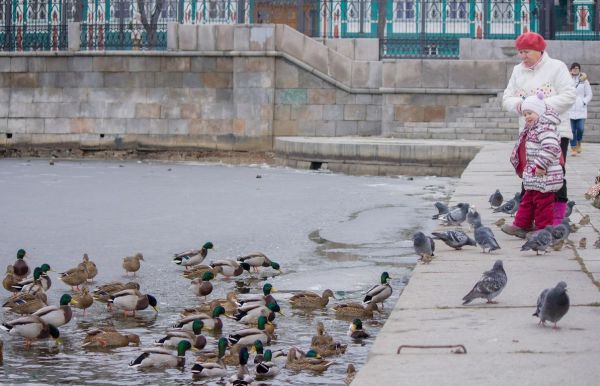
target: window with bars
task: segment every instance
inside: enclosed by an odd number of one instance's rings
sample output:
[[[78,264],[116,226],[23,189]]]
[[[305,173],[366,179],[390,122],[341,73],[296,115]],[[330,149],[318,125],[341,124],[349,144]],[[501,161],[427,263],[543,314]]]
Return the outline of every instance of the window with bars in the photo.
[[[221,0],[222,1],[216,0],[210,0],[209,3],[209,18],[212,19],[219,19],[221,20],[225,19],[226,13],[225,6],[225,2]]]
[[[163,4],[161,14],[161,18],[173,21],[173,20],[177,20],[178,1],[176,0],[165,0]]]
[[[467,19],[467,5],[466,1],[450,1],[447,5],[447,18],[452,19],[463,20]]]
[[[415,2],[413,1],[397,1],[396,4],[396,19],[414,19],[415,17]]]
[[[501,0],[492,0],[491,17],[492,21],[510,21],[514,20],[514,6],[513,1]]]
[[[48,5],[47,0],[31,0],[28,6],[27,17],[29,21],[47,21],[47,9]]]

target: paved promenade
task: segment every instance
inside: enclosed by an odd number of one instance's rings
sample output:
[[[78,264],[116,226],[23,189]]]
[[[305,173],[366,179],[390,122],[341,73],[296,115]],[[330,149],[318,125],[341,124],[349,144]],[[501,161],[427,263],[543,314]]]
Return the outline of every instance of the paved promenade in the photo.
[[[583,215],[590,214],[592,222],[570,236],[576,248],[565,248],[561,251],[538,256],[532,251],[520,252],[523,240],[506,236],[493,223],[501,217],[511,220],[506,215],[492,214],[488,202],[489,195],[498,187],[507,198],[520,190],[520,180],[515,176],[508,159],[513,143],[488,143],[465,170],[451,203],[468,202],[476,206],[486,225],[492,228],[502,249],[490,254],[482,254],[481,249],[470,247],[462,251],[452,250],[440,241],[436,243],[436,258],[428,265],[418,265],[390,317],[376,339],[367,363],[356,376],[353,386],[382,385],[579,385],[600,385],[600,250],[593,247],[600,234],[600,210],[593,208],[583,196],[600,168],[600,145],[585,144],[582,155],[567,159],[567,174],[570,198],[578,202],[570,219],[577,224]],[[545,288],[555,286],[561,279],[567,283],[572,307],[559,324],[560,330],[539,327],[533,314],[538,294]],[[467,306],[461,306],[462,298],[486,270],[490,270],[495,259],[503,259],[508,278],[508,285],[493,306],[477,300]],[[396,351],[400,345],[444,345],[463,344],[467,350],[467,355],[452,354],[450,349],[405,349],[398,355]],[[587,250],[578,246],[581,237],[587,237]]]

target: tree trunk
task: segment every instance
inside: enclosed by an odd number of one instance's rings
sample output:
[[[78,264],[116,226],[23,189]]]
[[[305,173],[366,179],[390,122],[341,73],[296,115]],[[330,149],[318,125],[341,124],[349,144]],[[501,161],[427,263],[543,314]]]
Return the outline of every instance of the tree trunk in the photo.
[[[154,8],[149,21],[145,9],[145,0],[137,0],[138,8],[140,13],[142,25],[146,31],[147,35],[147,43],[149,48],[153,48],[156,46],[157,38],[157,25],[158,19],[162,10],[164,0],[156,0]]]

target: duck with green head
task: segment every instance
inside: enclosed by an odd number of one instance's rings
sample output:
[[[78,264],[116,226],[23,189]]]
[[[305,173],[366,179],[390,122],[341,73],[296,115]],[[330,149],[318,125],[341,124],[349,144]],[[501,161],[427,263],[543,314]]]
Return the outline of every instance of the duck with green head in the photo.
[[[208,272],[204,272],[201,279],[196,279],[192,280],[190,287],[189,287],[196,296],[204,296],[205,300],[208,295],[213,292],[213,286],[210,281],[215,277],[212,272],[206,271]]]
[[[265,332],[265,326],[270,323],[265,316],[259,316],[257,323],[257,328],[248,328],[236,331],[228,336],[228,340],[231,345],[246,346],[250,346],[254,344],[256,340],[260,340],[264,345],[270,344],[271,337]]]
[[[270,349],[265,350],[261,361],[257,363],[255,371],[257,378],[268,378],[276,376],[280,370],[278,366],[272,361],[272,353]],[[255,361],[256,364],[256,358]]]
[[[60,335],[59,330],[54,326],[47,323],[38,316],[31,315],[29,316],[23,317],[1,324],[0,329],[6,331],[10,334],[18,335],[24,337],[26,347],[30,347],[33,341],[39,339],[45,339],[51,337],[55,340],[56,344],[61,344],[59,339]]]
[[[33,315],[39,317],[47,323],[58,327],[68,323],[72,317],[72,312],[71,308],[68,304],[76,304],[76,301],[72,299],[71,295],[67,294],[63,294],[60,299],[60,306],[48,306],[36,311]]]
[[[315,350],[321,357],[327,357],[341,354],[345,353],[347,346],[346,344],[342,344],[338,342],[335,342],[333,338],[325,332],[325,328],[323,323],[319,321],[317,324],[317,334],[312,338],[311,343],[311,348]]]
[[[331,362],[321,358],[319,354],[314,350],[310,350],[303,356],[301,352],[296,348],[292,347],[288,352],[287,361],[285,367],[292,370],[301,370],[324,371],[328,369],[334,362]]]
[[[260,316],[265,316],[269,321],[273,321],[275,318],[275,313],[279,313],[283,315],[281,311],[280,306],[276,303],[270,303],[265,306],[260,301],[255,303],[248,303],[243,305],[238,308],[237,313],[233,315],[234,319],[241,323],[248,324],[256,324]]]
[[[174,254],[173,262],[178,265],[186,267],[186,271],[190,267],[201,264],[204,260],[208,254],[208,250],[214,248],[213,242],[206,242],[201,249],[197,250],[190,250]]]
[[[192,331],[184,329],[175,329],[169,330],[165,336],[155,342],[155,344],[162,346],[165,348],[176,348],[180,341],[188,340],[195,349],[202,350],[206,346],[207,342],[206,338],[201,334],[204,325],[203,320],[197,319],[192,322]]]
[[[271,294],[278,291],[268,282],[263,285],[262,289],[263,295],[255,294],[250,294],[242,295],[238,296],[238,311],[240,311],[240,307],[246,304],[256,302],[262,302],[264,305],[272,303],[277,303],[275,299]]]
[[[139,283],[135,282],[121,283],[123,282],[113,281],[96,287],[93,291],[93,295],[94,299],[100,302],[104,303],[108,303],[112,295],[121,291],[126,290],[140,290],[140,286]]]
[[[226,338],[221,337],[218,342],[218,353],[216,362],[208,362],[199,357],[195,364],[193,366],[191,370],[195,377],[224,377],[227,373],[226,364],[225,366],[224,358],[228,344]]]
[[[225,309],[221,305],[217,305],[213,310],[211,315],[203,313],[192,314],[186,317],[179,320],[173,324],[173,327],[176,328],[188,330],[192,331],[192,324],[194,320],[202,320],[204,325],[203,329],[214,331],[220,331],[223,326],[220,316],[225,314]]]
[[[369,338],[370,336],[363,328],[362,321],[359,319],[354,319],[352,323],[350,325],[348,332],[348,336],[349,336],[354,339],[362,339]]]
[[[215,269],[208,265],[201,264],[190,267],[189,269],[188,269],[182,272],[183,277],[187,279],[192,280],[197,278],[201,278],[204,273],[208,271],[214,273],[212,274],[216,276],[217,273]]]
[[[148,368],[181,368],[185,366],[185,354],[187,350],[192,349],[192,346],[190,342],[185,340],[180,342],[177,347],[177,355],[173,355],[170,350],[159,348],[155,348],[143,350],[143,353],[129,364],[130,367],[141,369]]]
[[[210,265],[214,270],[214,272],[223,275],[227,279],[234,277],[240,276],[244,271],[250,271],[251,267],[248,263],[227,259],[228,260],[219,260],[211,263]]]
[[[143,310],[151,306],[158,313],[157,300],[154,296],[147,294],[143,294],[138,290],[129,289],[114,293],[108,303],[111,304],[118,309],[122,309],[126,317],[128,312],[132,312],[132,316],[135,316],[135,311]]]
[[[250,376],[247,366],[247,364],[249,357],[248,349],[246,347],[242,347],[239,352],[239,365],[236,374],[230,377],[228,385],[239,386],[247,385],[251,385],[255,380]]]
[[[38,267],[34,268],[33,277],[22,280],[14,287],[17,288],[22,292],[31,292],[31,287],[35,285],[41,285],[41,286],[45,292],[51,287],[52,283],[50,278],[47,273],[48,271],[52,271],[49,265],[45,263]],[[35,275],[37,271],[39,274]]]
[[[20,249],[17,251],[16,260],[14,264],[13,262],[14,274],[18,281],[25,279],[30,273],[30,269],[28,265],[24,259],[27,255],[25,249]]]
[[[363,302],[367,304],[372,303],[381,303],[383,309],[385,299],[390,297],[392,293],[392,289],[388,281],[392,279],[387,272],[382,272],[380,280],[380,284],[373,286],[366,294]]]
[[[259,272],[259,267],[270,267],[277,271],[282,272],[279,264],[270,260],[267,256],[262,253],[256,252],[258,253],[252,253],[248,255],[237,258],[237,261],[247,263],[255,272]]]

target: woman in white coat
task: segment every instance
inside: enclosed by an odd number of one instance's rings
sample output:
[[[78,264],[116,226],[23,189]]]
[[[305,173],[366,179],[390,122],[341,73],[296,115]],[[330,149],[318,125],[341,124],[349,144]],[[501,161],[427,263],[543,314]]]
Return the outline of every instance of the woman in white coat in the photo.
[[[581,142],[583,137],[585,120],[587,119],[587,106],[592,98],[592,90],[586,74],[581,72],[581,68],[580,64],[575,62],[571,64],[570,69],[576,92],[576,100],[569,112],[570,123],[573,136],[570,142],[572,156],[575,156],[579,153],[581,153]]]

